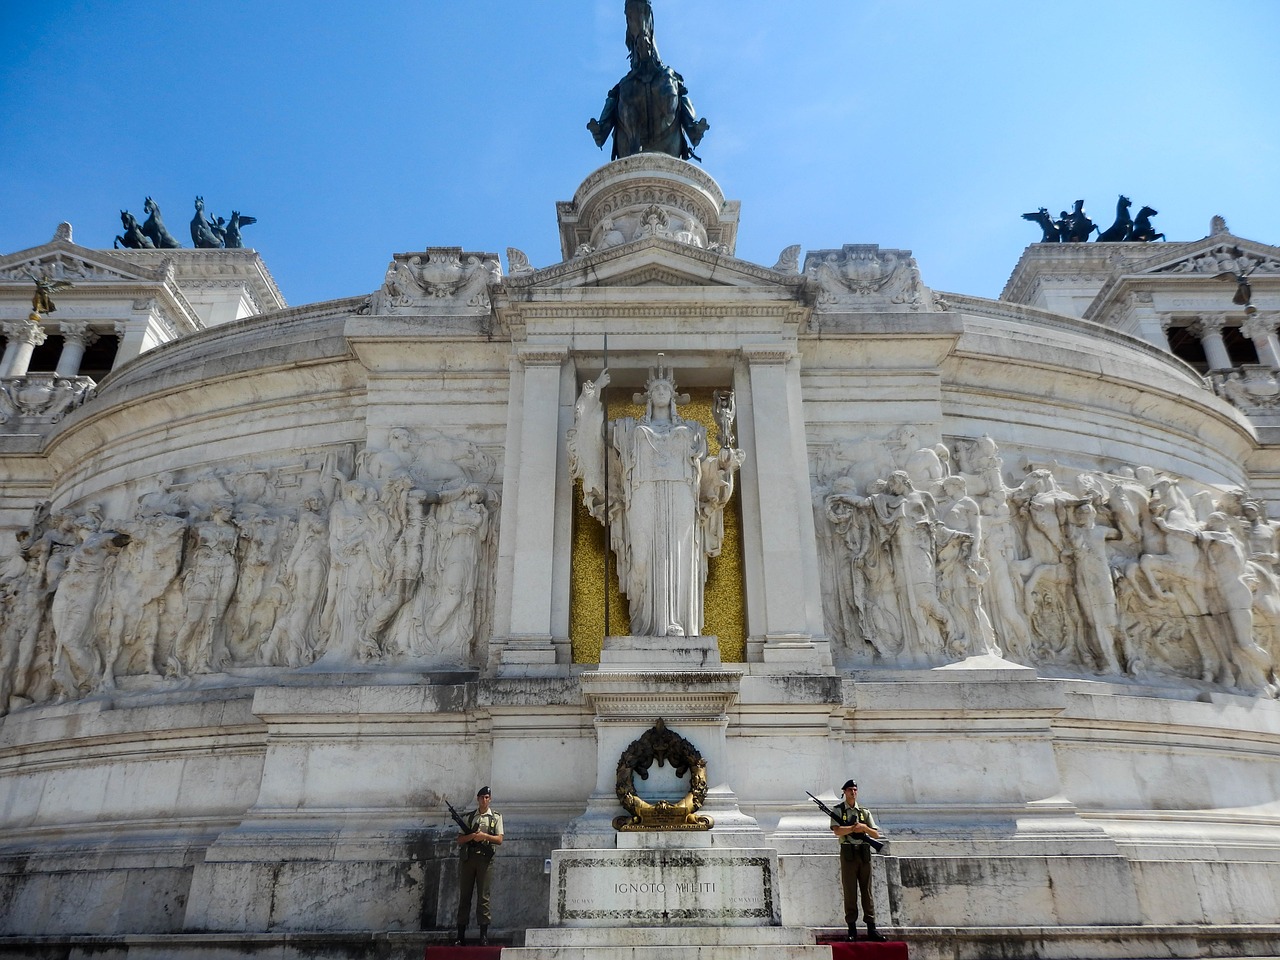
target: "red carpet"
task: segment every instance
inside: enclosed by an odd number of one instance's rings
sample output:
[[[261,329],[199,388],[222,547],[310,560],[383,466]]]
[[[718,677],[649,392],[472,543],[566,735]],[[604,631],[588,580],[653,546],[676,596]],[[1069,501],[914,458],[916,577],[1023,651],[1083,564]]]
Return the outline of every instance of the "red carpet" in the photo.
[[[874,942],[864,941],[828,941],[823,937],[819,943],[830,943],[833,960],[908,960],[907,943],[900,941]]]
[[[502,946],[428,946],[425,950],[425,960],[498,960],[502,950]]]

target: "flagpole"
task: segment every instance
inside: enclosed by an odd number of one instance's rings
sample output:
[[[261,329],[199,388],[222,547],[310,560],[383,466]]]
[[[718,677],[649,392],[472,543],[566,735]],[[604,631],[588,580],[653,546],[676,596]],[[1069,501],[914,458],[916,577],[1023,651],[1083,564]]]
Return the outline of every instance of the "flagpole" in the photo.
[[[604,615],[604,638],[608,637],[610,633],[609,587],[610,575],[611,532],[610,521],[610,488],[609,484],[610,466],[610,441],[607,392],[607,387],[601,389],[600,394],[603,412],[604,448],[604,524],[605,530],[604,561],[604,588],[603,593]],[[603,338],[603,370],[608,371],[608,337],[605,331]]]

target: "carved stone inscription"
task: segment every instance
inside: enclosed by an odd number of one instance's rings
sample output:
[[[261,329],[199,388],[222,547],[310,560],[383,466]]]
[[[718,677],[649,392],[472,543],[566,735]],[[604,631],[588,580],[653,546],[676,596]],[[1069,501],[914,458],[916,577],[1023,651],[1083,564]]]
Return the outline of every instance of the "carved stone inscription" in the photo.
[[[771,858],[752,850],[676,849],[669,850],[569,851],[556,862],[553,922],[574,926],[615,926],[626,923],[645,926],[710,925],[755,925],[776,922],[778,906]]]

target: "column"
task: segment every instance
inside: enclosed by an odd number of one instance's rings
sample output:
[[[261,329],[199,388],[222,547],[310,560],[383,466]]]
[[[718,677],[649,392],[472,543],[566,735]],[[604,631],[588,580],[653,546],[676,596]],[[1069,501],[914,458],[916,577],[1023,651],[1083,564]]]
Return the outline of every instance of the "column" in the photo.
[[[749,581],[759,585],[759,594],[749,606],[749,631],[752,639],[764,638],[759,657],[765,662],[812,662],[816,667],[830,662],[829,645],[822,640],[823,627],[816,539],[796,354],[784,345],[743,348],[748,371],[751,420],[751,436],[743,471],[744,520],[758,528],[758,537],[751,537],[757,556],[749,559],[759,565]]]
[[[98,335],[89,328],[89,324],[84,321],[67,321],[59,324],[64,343],[55,372],[57,377],[72,378],[78,376],[82,359],[87,347],[98,339]]]
[[[1271,313],[1253,313],[1241,325],[1241,331],[1254,342],[1261,365],[1273,371],[1280,370],[1280,343],[1277,339],[1276,328],[1276,315]]]
[[[43,328],[38,322],[29,319],[9,322],[3,324],[3,330],[8,340],[2,364],[0,364],[0,378],[26,376],[35,347],[46,342],[47,336]]]
[[[552,624],[558,463],[560,455],[560,400],[562,367],[568,356],[568,347],[520,348],[517,358],[523,370],[518,412],[509,421],[509,431],[516,444],[508,443],[508,457],[519,458],[508,467],[507,477],[514,480],[514,491],[508,490],[503,520],[501,554],[510,567],[509,632],[500,657],[504,673],[534,673],[554,669],[556,658]]]
[[[1226,349],[1222,334],[1222,330],[1226,323],[1226,314],[1212,314],[1200,316],[1198,324],[1198,329],[1210,371],[1220,371],[1232,369],[1234,365],[1231,360]]]

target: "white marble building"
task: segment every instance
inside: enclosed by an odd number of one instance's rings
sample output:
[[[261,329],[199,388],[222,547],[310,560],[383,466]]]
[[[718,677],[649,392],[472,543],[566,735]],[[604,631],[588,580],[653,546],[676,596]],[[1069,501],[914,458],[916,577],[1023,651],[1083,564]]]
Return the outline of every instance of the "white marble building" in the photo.
[[[1224,224],[1189,242],[1030,245],[998,301],[930,289],[910,252],[864,244],[783,254],[771,267],[734,257],[739,208],[700,167],[652,153],[605,165],[557,207],[563,261],[548,265],[445,246],[394,256],[376,292],[290,309],[252,250],[102,251],[76,246],[65,227],[50,244],[0,257],[0,311],[6,338],[0,396],[0,956],[163,957],[410,955],[452,927],[457,866],[446,808],[490,783],[508,833],[496,865],[495,930],[515,941],[568,915],[543,867],[552,851],[612,849],[618,750],[661,717],[708,758],[710,848],[768,850],[783,937],[768,956],[797,956],[812,929],[842,927],[834,841],[804,790],[825,796],[854,775],[892,843],[875,865],[880,929],[908,935],[917,956],[1149,957],[1280,953],[1280,554],[1273,515],[1280,515],[1280,249],[1230,235]],[[593,520],[578,508],[568,447],[580,388],[604,368],[606,337],[613,403],[625,407],[661,352],[696,409],[715,390],[735,391],[740,466],[722,554],[708,561],[706,640],[605,644],[593,597],[606,595]],[[31,272],[72,280],[51,316],[30,321]],[[1235,304],[1220,272],[1250,273],[1252,310]],[[651,944],[654,921],[587,936]],[[547,930],[528,936],[527,958],[557,955]],[[656,776],[653,796],[684,787]]]

